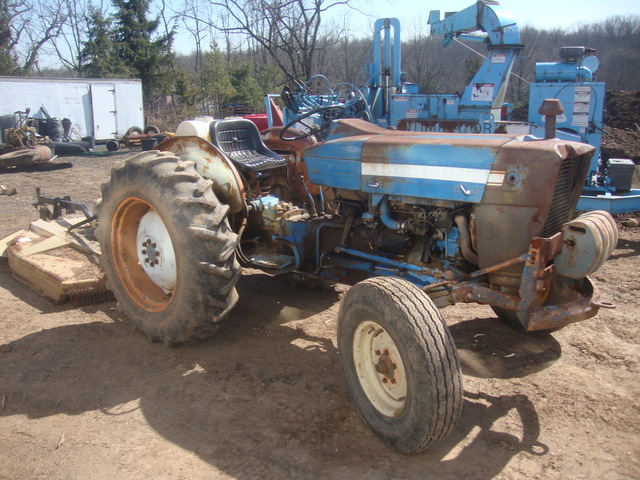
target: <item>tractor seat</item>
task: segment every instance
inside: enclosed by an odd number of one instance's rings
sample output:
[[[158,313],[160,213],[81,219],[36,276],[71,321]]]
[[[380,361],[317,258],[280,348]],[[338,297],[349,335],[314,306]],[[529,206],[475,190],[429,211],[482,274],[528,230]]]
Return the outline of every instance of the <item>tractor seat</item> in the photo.
[[[286,162],[284,158],[272,151],[263,143],[256,125],[248,119],[234,119],[230,120],[218,120],[210,123],[210,135],[212,143],[226,154],[231,161],[241,170],[247,172],[257,172],[279,167],[285,166]]]

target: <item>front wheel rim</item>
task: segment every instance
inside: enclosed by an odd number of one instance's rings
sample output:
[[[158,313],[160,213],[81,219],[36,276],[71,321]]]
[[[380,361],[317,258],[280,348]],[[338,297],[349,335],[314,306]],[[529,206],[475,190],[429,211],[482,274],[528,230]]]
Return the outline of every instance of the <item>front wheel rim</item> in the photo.
[[[373,406],[382,414],[388,417],[398,417],[404,409],[407,399],[408,388],[405,368],[397,346],[387,331],[375,321],[364,321],[357,326],[353,339],[353,358],[359,382],[365,394]]]
[[[142,309],[151,312],[160,312],[167,308],[173,297],[177,281],[177,273],[175,255],[169,234],[159,215],[148,202],[136,197],[128,197],[117,206],[112,218],[110,228],[111,252],[116,273],[129,298]]]

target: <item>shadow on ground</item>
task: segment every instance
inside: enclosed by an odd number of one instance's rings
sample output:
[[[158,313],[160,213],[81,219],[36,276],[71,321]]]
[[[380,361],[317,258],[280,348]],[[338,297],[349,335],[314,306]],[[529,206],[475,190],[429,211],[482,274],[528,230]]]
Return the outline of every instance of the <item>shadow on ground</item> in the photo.
[[[150,343],[117,314],[113,303],[99,306],[114,322],[97,322],[63,326],[31,334],[0,347],[0,381],[7,400],[1,416],[25,415],[33,419],[61,414],[76,415],[95,410],[111,416],[126,415],[139,408],[152,430],[237,479],[271,478],[424,478],[426,471],[434,478],[494,478],[520,451],[533,455],[544,455],[548,449],[538,442],[539,428],[536,408],[526,396],[513,395],[495,396],[467,388],[462,419],[452,436],[429,452],[402,457],[381,444],[361,421],[344,387],[333,339],[326,329],[334,329],[340,290],[308,291],[290,288],[285,282],[260,273],[243,278],[239,286],[241,301],[214,338],[194,346],[170,348]],[[502,331],[499,336],[491,335],[494,319],[478,319],[451,327],[459,347],[465,374],[485,378],[520,377],[549,365],[560,351],[553,339],[531,339],[516,332]]]

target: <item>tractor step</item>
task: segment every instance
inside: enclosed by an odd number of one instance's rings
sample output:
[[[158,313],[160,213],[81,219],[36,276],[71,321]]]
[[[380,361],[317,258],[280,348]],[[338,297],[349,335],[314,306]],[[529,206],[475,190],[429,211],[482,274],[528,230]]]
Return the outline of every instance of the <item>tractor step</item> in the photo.
[[[251,257],[250,261],[254,265],[260,268],[273,269],[283,269],[290,266],[295,264],[295,257],[287,255],[281,254],[266,254],[264,255],[258,255]]]

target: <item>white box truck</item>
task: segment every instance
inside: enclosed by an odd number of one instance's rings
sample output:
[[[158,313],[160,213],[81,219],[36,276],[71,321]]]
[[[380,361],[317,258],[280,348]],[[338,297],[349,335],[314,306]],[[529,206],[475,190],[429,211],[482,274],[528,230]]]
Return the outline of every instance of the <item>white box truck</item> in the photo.
[[[0,77],[0,116],[9,115],[30,108],[30,116],[36,118],[45,118],[42,106],[51,117],[60,119],[67,118],[72,121],[72,139],[93,136],[97,141],[123,137],[128,129],[133,126],[144,127],[142,89],[140,80],[132,79],[43,78],[22,77]]]

